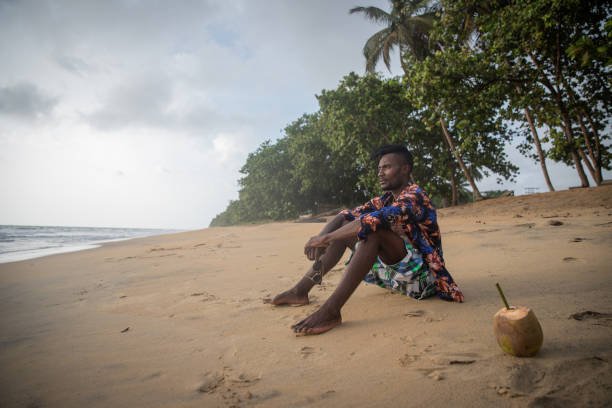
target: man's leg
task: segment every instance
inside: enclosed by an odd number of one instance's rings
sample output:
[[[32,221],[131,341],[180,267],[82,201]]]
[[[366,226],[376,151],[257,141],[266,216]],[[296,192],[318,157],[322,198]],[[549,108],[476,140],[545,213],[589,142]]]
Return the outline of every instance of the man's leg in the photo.
[[[402,260],[407,253],[403,239],[392,231],[381,229],[369,235],[366,241],[360,243],[340,283],[328,300],[314,313],[291,327],[297,334],[318,334],[328,331],[342,322],[340,310],[371,268],[378,255],[387,264],[394,264]]]
[[[312,278],[316,273],[311,266],[306,273],[294,287],[274,297],[270,303],[277,305],[305,305],[309,303],[308,293],[315,284]],[[357,239],[347,242],[336,241],[332,243],[326,248],[325,253],[320,257],[321,265],[321,274],[323,276],[339,262],[343,255],[347,247],[353,247]],[[338,229],[348,222],[339,214],[322,229],[321,234],[329,233]]]

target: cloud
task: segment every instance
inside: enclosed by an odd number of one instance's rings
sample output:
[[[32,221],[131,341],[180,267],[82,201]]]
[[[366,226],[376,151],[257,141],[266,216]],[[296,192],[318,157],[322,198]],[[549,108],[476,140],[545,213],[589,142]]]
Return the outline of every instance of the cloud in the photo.
[[[74,74],[82,76],[87,74],[91,72],[95,72],[95,69],[83,60],[80,58],[74,56],[62,55],[56,55],[55,60],[59,66],[68,71]]]
[[[46,94],[33,84],[25,82],[4,87],[0,87],[0,114],[6,114],[26,118],[35,118],[49,114],[53,108],[57,103],[57,98],[51,97]]]
[[[165,78],[150,76],[126,80],[110,90],[102,106],[91,113],[83,115],[92,126],[104,130],[113,130],[132,125],[165,126],[165,111],[171,100],[172,92],[169,81]]]
[[[245,136],[240,134],[231,134],[223,133],[215,136],[212,141],[212,152],[215,161],[221,164],[225,163],[229,161],[234,161],[234,165],[239,165],[243,160],[236,161],[236,156],[240,157],[240,159],[244,159],[248,153],[245,147],[245,143],[244,142]]]
[[[196,86],[191,80],[185,80],[179,75],[168,75],[159,71],[152,71],[135,78],[130,76],[110,89],[97,108],[82,114],[82,118],[90,125],[97,129],[105,131],[114,131],[130,127],[153,128],[190,134],[199,136],[212,134],[219,131],[236,129],[248,122],[247,116],[230,110],[222,111],[212,92],[203,87]]]

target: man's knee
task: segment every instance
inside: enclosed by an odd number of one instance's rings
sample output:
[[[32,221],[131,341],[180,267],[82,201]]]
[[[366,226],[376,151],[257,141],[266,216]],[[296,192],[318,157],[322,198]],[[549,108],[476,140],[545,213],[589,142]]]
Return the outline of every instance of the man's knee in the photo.
[[[350,223],[352,221],[349,221],[343,217],[341,221],[341,225],[343,226]]]
[[[327,228],[331,228],[333,230],[338,229],[345,225],[350,223],[352,221],[348,221],[342,213],[339,213],[327,223]]]

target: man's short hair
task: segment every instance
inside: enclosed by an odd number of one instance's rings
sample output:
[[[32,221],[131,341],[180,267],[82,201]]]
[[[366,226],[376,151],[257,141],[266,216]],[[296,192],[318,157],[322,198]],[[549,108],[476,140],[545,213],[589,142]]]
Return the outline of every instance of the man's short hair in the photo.
[[[375,151],[372,155],[372,159],[378,161],[386,154],[394,153],[398,154],[404,158],[405,162],[409,165],[412,171],[413,165],[413,157],[411,153],[405,145],[399,144],[390,144],[382,146]]]

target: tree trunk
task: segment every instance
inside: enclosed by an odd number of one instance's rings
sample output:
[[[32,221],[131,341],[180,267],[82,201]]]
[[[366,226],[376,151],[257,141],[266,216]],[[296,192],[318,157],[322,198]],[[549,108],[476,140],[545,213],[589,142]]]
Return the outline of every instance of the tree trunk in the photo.
[[[472,188],[473,197],[474,201],[478,201],[483,199],[478,189],[472,176],[464,162],[459,154],[449,133],[444,120],[441,116],[439,120],[443,133],[448,144],[451,152],[455,158],[460,167],[464,173],[469,183]]]
[[[454,161],[452,156],[450,156],[449,159],[450,180],[451,182],[451,206],[457,206],[458,204],[458,190],[457,179],[455,173],[455,166]]]
[[[542,150],[541,143],[530,112],[528,108],[524,108],[525,116],[530,128],[534,141],[539,159],[542,170],[546,183],[548,187],[551,192],[555,190],[550,179],[545,161],[545,157]]]
[[[598,161],[593,150],[591,140],[581,115],[577,113],[577,117],[581,131],[583,135],[588,152],[591,163],[590,164],[588,159],[584,157],[583,158],[594,180],[597,185],[601,185],[602,181],[601,169],[597,165]]]
[[[582,110],[587,119],[591,128],[595,141],[595,146],[596,166],[599,177],[603,182],[602,168],[601,151],[601,147],[599,135],[592,118],[588,111]]]
[[[557,94],[558,105],[561,112],[563,124],[563,130],[565,135],[567,139],[570,143],[571,148],[570,153],[573,160],[581,182],[581,187],[589,187],[590,184],[582,166],[580,158],[574,145],[574,140],[571,127],[571,123],[569,115],[565,107],[560,99],[559,95]]]
[[[581,159],[585,164],[589,172],[593,178],[594,180],[596,177],[596,172],[588,157],[585,153],[583,149],[579,147],[578,146],[577,151]],[[596,184],[600,185],[598,184],[596,180]]]
[[[544,85],[551,93],[555,99],[557,106],[560,110],[563,124],[562,126],[564,134],[571,147],[570,154],[573,160],[581,182],[581,187],[589,187],[590,184],[582,166],[580,158],[574,145],[574,140],[571,127],[571,122],[569,114],[560,94],[560,91],[553,86],[534,54],[531,52],[530,57],[540,74]],[[561,78],[557,78],[558,83]]]
[[[459,189],[457,186],[457,177],[455,176],[455,172],[453,168],[453,172],[451,174],[451,206],[453,207],[457,205],[459,205]]]
[[[555,191],[555,190],[550,179],[545,160],[545,156],[542,149],[541,144],[538,133],[536,128],[530,111],[528,107],[524,107],[524,113],[530,129],[536,148],[541,167],[546,183],[548,187],[551,192]],[[518,84],[514,86],[518,93],[521,94],[521,88]]]
[[[578,147],[578,151],[581,157],[588,169],[597,186],[601,184],[603,178],[601,172],[601,165],[598,166],[598,160],[592,146],[591,139],[585,126],[582,113],[584,113],[584,109],[580,108],[576,114],[579,126],[589,153],[588,159],[581,147]],[[572,87],[567,81],[564,76],[561,76],[562,83],[567,91],[571,102],[575,105],[579,105],[579,102]],[[597,137],[595,133],[593,137]]]

